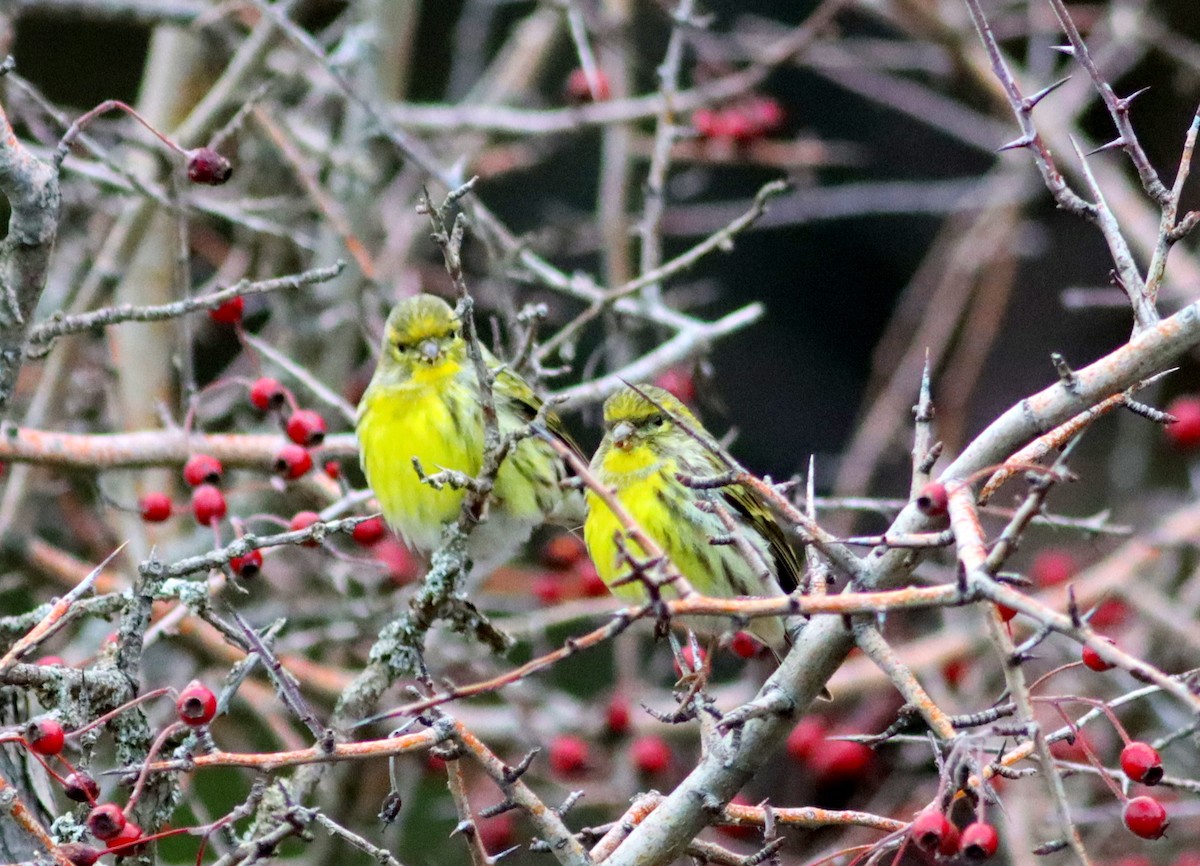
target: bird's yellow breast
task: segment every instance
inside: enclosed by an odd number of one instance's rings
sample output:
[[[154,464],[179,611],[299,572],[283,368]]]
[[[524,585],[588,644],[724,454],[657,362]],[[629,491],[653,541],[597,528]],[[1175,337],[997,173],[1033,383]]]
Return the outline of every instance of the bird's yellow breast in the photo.
[[[483,445],[477,406],[469,398],[475,396],[453,380],[459,369],[458,364],[445,363],[416,369],[410,379],[398,384],[373,384],[363,399],[364,407],[357,429],[364,471],[386,520],[410,543],[426,549],[436,545],[443,525],[457,517],[465,492],[445,487],[438,491],[421,481],[411,462],[415,456],[428,475],[447,468],[474,476],[479,472]]]

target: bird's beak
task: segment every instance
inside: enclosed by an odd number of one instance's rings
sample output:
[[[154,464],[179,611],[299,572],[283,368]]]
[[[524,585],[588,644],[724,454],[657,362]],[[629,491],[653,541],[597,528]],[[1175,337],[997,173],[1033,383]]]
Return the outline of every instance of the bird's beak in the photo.
[[[428,363],[432,363],[439,357],[441,350],[437,341],[433,339],[426,339],[419,344],[419,353],[421,358]]]
[[[611,434],[614,444],[618,447],[623,449],[627,447],[634,432],[634,426],[627,422],[620,422],[612,429]]]

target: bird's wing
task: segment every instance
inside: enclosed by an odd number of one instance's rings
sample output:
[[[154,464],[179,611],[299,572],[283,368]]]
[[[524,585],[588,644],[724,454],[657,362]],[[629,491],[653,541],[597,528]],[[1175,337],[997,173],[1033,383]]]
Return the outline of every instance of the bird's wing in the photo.
[[[496,370],[493,392],[497,397],[503,399],[513,410],[516,415],[526,422],[532,421],[544,403],[523,378],[503,367]],[[587,461],[579,447],[572,438],[556,413],[548,412],[544,417],[546,430],[570,447],[585,464]],[[489,362],[496,360],[489,357]]]
[[[778,583],[785,593],[791,593],[800,585],[803,569],[802,557],[788,541],[785,533],[768,504],[756,490],[744,485],[732,485],[721,490],[723,497],[732,508],[749,522],[751,526],[767,543],[775,563]]]

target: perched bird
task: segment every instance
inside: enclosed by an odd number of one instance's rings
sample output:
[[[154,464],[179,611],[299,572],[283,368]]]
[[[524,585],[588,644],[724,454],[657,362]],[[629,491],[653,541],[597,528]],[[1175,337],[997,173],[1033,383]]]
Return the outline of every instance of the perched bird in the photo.
[[[441,298],[423,294],[400,301],[388,316],[377,368],[359,404],[356,429],[363,469],[386,521],[409,546],[427,553],[438,546],[444,526],[457,520],[466,491],[445,486],[438,490],[421,480],[412,461],[416,457],[426,475],[451,469],[475,478],[483,466],[485,432],[480,391],[460,321],[454,310]],[[533,435],[520,441],[507,455],[496,476],[484,522],[473,529],[468,542],[475,575],[485,575],[512,557],[536,527],[548,520],[579,524],[583,515],[582,493],[562,487],[567,467],[546,441]],[[499,431],[502,436],[531,422],[542,404],[526,381],[504,367],[486,348],[480,347],[486,364],[495,374],[493,393]],[[547,431],[568,441],[556,416],[545,416]]]
[[[697,438],[714,441],[690,410],[670,393],[651,384],[624,388],[608,398],[604,405],[605,435],[589,467],[651,540],[658,544],[696,591],[714,597],[777,596],[798,586],[802,562],[767,505],[753,490],[738,485],[715,489],[694,489],[683,484],[676,474],[701,478],[715,477],[730,469],[723,458]],[[631,571],[615,540],[626,533],[610,508],[596,492],[588,489],[585,541],[599,574],[617,596],[642,603],[647,597],[644,586],[637,581],[611,586]],[[783,623],[778,617],[752,619],[749,630],[778,654],[788,644]],[[735,524],[732,534],[712,507],[724,508]],[[713,617],[696,627],[710,633],[720,630]],[[634,557],[644,554],[632,540],[626,546]],[[712,542],[739,535],[745,544]]]

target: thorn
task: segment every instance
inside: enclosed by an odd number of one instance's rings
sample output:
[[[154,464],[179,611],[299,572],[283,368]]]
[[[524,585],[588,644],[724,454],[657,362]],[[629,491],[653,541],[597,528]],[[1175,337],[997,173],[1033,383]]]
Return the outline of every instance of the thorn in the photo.
[[[1078,382],[1075,374],[1064,357],[1060,354],[1056,352],[1052,352],[1050,357],[1059,379],[1062,385],[1071,393],[1077,393],[1078,389]]]
[[[1085,156],[1090,156],[1105,151],[1123,147],[1127,144],[1123,137],[1119,137],[1109,142],[1098,147],[1086,153]]]
[[[453,829],[449,835],[452,837],[459,834],[468,835],[473,835],[476,829],[473,820],[461,820]]]
[[[1075,56],[1075,47],[1069,44],[1064,45],[1057,45],[1051,46],[1051,49],[1067,56]]]
[[[1128,112],[1130,106],[1135,99],[1149,90],[1149,85],[1132,93],[1128,96],[1117,100],[1116,105],[1116,110],[1123,113]]]
[[[1030,111],[1048,95],[1062,86],[1070,80],[1072,76],[1066,76],[1023,100],[1023,108],[1026,112]]]
[[[1034,143],[1034,138],[1030,135],[1024,135],[997,148],[997,152],[1003,152],[1008,150],[1012,150],[1029,147]]]

